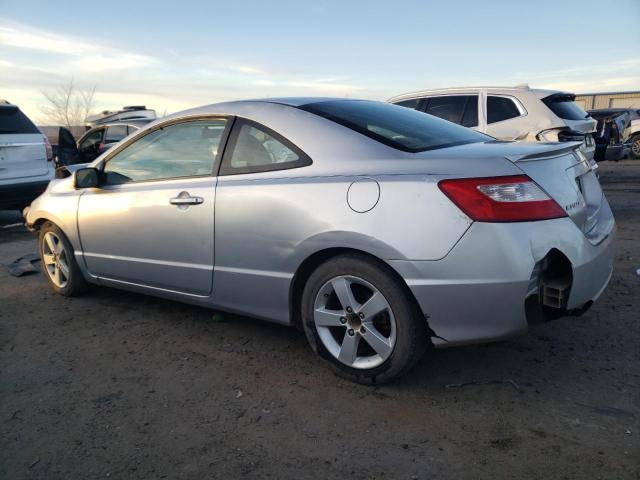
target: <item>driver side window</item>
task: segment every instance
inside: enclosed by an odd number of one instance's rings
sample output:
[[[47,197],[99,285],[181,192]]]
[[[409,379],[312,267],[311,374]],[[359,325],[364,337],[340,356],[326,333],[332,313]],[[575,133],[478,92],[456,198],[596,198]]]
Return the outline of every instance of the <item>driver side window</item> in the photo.
[[[144,136],[117,153],[106,162],[103,172],[103,184],[119,184],[131,182],[212,175],[221,140],[227,123],[225,119],[214,119],[212,120],[187,122],[167,126],[154,131]]]

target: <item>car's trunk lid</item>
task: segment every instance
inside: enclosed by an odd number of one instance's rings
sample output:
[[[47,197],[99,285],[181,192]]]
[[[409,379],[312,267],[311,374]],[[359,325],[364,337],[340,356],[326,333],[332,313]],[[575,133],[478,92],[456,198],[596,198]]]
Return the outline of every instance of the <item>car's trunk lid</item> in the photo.
[[[36,127],[20,110],[17,106],[0,101],[0,181],[12,180],[22,178],[36,177],[47,174],[49,167],[43,134]]]
[[[4,134],[0,133],[0,180],[10,180],[20,178],[24,178],[35,177],[47,174],[48,166],[43,134]]]
[[[548,193],[566,212],[571,219],[583,232],[587,233],[595,226],[603,200],[603,193],[595,172],[597,167],[593,165],[577,150],[579,143],[573,143],[569,145],[542,145],[540,150],[535,152],[519,154],[514,152],[504,156],[511,161]]]

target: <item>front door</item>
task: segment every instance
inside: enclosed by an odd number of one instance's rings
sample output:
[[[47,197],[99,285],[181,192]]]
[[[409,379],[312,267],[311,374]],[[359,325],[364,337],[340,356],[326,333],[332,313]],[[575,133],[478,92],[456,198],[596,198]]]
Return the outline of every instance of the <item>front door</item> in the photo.
[[[78,215],[79,232],[86,265],[90,273],[102,278],[197,295],[206,295],[211,292],[214,256],[214,211],[216,180],[214,172],[220,144],[227,125],[226,119],[218,118],[185,122],[156,128],[107,158],[102,172],[100,188],[89,189],[81,194]]]

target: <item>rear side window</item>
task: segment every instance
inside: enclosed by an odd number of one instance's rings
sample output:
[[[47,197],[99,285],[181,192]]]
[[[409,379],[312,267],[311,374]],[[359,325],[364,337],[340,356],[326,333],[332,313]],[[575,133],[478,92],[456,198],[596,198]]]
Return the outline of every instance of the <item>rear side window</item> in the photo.
[[[402,106],[407,108],[416,109],[420,101],[420,99],[408,99],[410,100],[405,100],[397,102],[394,102],[394,105]]]
[[[467,96],[443,96],[439,97],[431,97],[428,102],[425,112],[451,122],[461,124],[467,99]]]
[[[0,134],[29,134],[40,133],[40,132],[27,116],[22,113],[19,108],[14,105],[0,105]]]
[[[574,102],[575,97],[572,95],[552,95],[541,100],[551,111],[560,118],[568,120],[580,120],[590,117],[579,105]]]
[[[520,110],[512,99],[507,97],[493,96],[487,96],[487,123],[489,124],[498,122],[521,116],[522,114]]]
[[[467,100],[461,124],[464,126],[469,128],[478,126],[478,95],[472,95],[471,96],[467,96]]]
[[[417,152],[471,143],[487,141],[491,138],[463,127],[417,111],[391,104],[372,101],[358,100],[333,100],[307,104],[298,108],[328,119],[393,148],[408,152]]]
[[[106,132],[105,139],[105,143],[111,143],[118,142],[127,136],[127,125],[114,125],[108,127]]]
[[[246,120],[240,120],[234,127],[229,140],[229,146],[223,160],[220,173],[224,175],[262,172],[302,167],[311,164],[310,158],[294,145],[275,132],[257,123]]]
[[[135,132],[139,130],[139,127],[134,126],[132,125],[128,125],[128,134],[134,133]]]

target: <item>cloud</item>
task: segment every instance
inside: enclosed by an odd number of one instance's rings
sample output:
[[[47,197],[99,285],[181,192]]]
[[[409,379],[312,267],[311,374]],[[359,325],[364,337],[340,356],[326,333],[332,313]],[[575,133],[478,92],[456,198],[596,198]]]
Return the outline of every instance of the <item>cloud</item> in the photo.
[[[596,65],[578,66],[553,70],[534,72],[519,72],[510,77],[516,84],[524,82],[536,87],[570,91],[574,93],[589,93],[620,90],[640,90],[640,58],[625,59],[600,62]]]
[[[3,95],[21,106],[27,114],[43,121],[39,106],[43,100],[41,91],[55,89],[72,78],[80,88],[96,88],[96,110],[113,109],[129,104],[145,104],[162,114],[214,102],[246,98],[305,95],[347,96],[366,91],[345,76],[318,75],[313,72],[292,72],[269,70],[260,65],[242,62],[232,58],[180,54],[176,51],[170,52],[168,58],[156,58],[134,51],[102,43],[99,39],[90,41],[76,36],[59,34],[19,23],[0,20],[0,84],[12,87],[3,89]]]
[[[68,66],[75,70],[95,72],[108,70],[127,69],[134,67],[141,67],[156,64],[157,60],[151,57],[96,43],[91,43],[75,37],[62,35],[44,30],[17,23],[9,23],[0,21],[0,47],[9,50],[25,50],[38,53],[54,54],[60,63]],[[66,60],[61,60],[60,57],[74,58],[67,64]]]
[[[582,92],[640,89],[640,58],[599,60],[588,66],[572,65],[566,59],[564,68],[530,71],[517,67],[525,63],[515,63],[511,74],[498,73],[489,68],[471,71],[462,76],[455,69],[411,68],[397,69],[355,65],[347,69],[353,74],[326,70],[335,67],[324,67],[312,58],[305,62],[282,67],[277,56],[269,65],[262,57],[242,56],[242,50],[217,53],[170,49],[158,54],[144,54],[145,44],[119,45],[117,39],[84,38],[37,28],[21,23],[0,19],[0,95],[20,105],[30,117],[40,119],[40,106],[44,100],[41,91],[54,89],[72,79],[81,88],[96,88],[96,110],[113,109],[130,104],[145,104],[161,113],[168,113],[196,106],[235,99],[284,96],[323,96],[385,99],[400,92],[435,87],[452,87],[461,83],[483,85],[493,84],[510,85],[526,83],[536,87]]]
[[[246,74],[263,74],[265,73],[261,68],[253,66],[248,66],[244,65],[246,66],[237,66],[231,67],[231,70]]]

